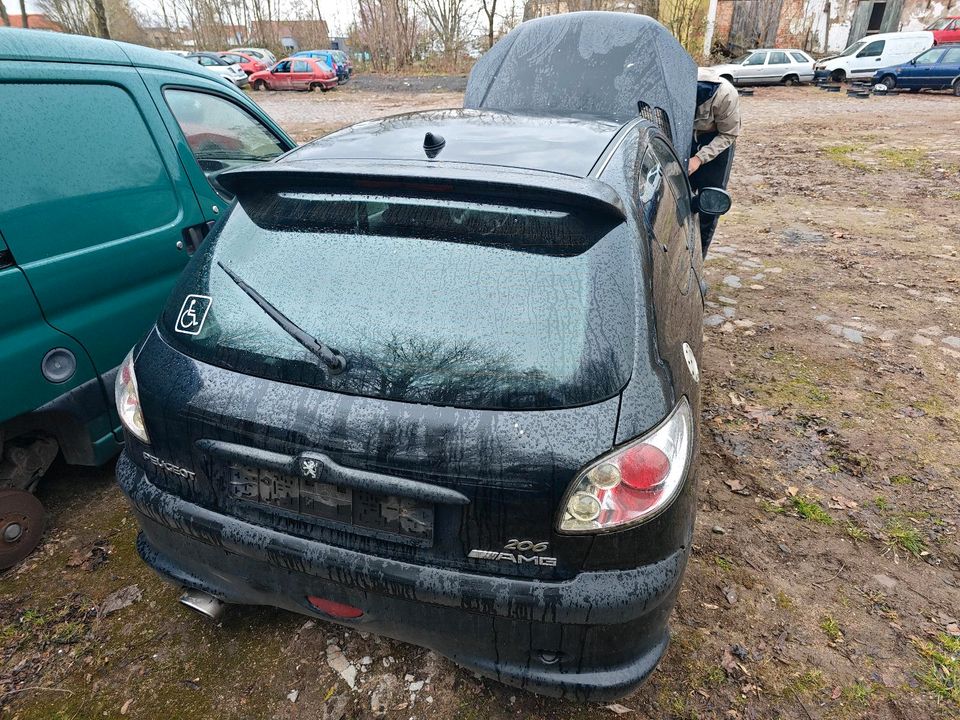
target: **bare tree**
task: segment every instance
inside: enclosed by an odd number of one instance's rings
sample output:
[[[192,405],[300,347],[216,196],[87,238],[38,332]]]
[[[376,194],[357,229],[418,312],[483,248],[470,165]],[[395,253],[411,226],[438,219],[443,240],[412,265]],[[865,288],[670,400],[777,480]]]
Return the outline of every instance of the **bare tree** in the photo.
[[[668,28],[685,49],[693,55],[700,52],[699,46],[702,42],[706,25],[706,17],[701,0],[663,0],[660,8],[661,20]]]
[[[418,7],[427,20],[441,46],[444,57],[448,60],[456,60],[463,50],[463,39],[468,8],[465,0],[418,0]]]
[[[110,34],[108,25],[106,9],[102,0],[92,0],[94,23],[97,37],[110,39]]]
[[[25,0],[20,0],[21,17],[22,21],[22,27],[27,29],[28,25],[28,14],[26,8]]]
[[[482,4],[482,10],[487,22],[487,49],[491,48],[494,43],[495,22],[496,14],[497,0],[481,0]]]
[[[0,0],[0,18],[5,26],[10,26],[10,22],[8,13],[4,4],[2,0]]]

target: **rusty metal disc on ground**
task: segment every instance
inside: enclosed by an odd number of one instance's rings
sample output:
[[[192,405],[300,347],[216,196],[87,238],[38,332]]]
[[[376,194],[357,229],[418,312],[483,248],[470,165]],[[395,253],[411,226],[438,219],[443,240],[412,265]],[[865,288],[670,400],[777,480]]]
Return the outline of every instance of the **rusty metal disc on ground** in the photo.
[[[0,570],[4,570],[12,566],[29,555],[39,542],[43,531],[44,519],[44,510],[40,501],[32,494],[25,490],[0,490]]]

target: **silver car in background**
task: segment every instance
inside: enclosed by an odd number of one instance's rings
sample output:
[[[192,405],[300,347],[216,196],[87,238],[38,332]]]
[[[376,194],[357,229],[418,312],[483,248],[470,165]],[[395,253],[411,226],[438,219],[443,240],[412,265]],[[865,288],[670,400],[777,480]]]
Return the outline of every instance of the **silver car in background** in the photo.
[[[763,48],[748,52],[729,63],[712,66],[716,72],[736,85],[782,84],[787,85],[794,85],[804,82],[812,82],[814,78],[814,60],[805,51],[798,49]]]
[[[247,75],[239,64],[228,62],[214,53],[206,52],[194,52],[184,56],[185,60],[195,62],[216,75],[240,88],[245,87],[249,83]]]

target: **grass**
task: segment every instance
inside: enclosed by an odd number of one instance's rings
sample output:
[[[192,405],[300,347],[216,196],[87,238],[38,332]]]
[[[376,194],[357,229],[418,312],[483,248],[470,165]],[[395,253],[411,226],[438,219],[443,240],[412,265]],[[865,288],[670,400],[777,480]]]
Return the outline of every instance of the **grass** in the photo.
[[[791,610],[794,606],[794,602],[788,595],[781,590],[778,590],[774,597],[775,602],[778,608],[785,610]]]
[[[812,498],[800,495],[791,498],[791,503],[795,511],[803,518],[808,520],[812,520],[820,524],[829,525],[833,523],[833,519],[819,503],[818,501]]]
[[[865,170],[870,168],[866,164],[852,156],[866,149],[866,145],[860,144],[840,144],[826,147],[824,150],[828,158],[845,168]]]
[[[930,665],[922,672],[917,675],[917,679],[930,691],[946,702],[950,702],[960,708],[960,638],[955,638],[940,632],[935,643],[924,641],[914,638],[913,643],[922,657],[929,661]]]
[[[858,681],[856,683],[843,689],[841,695],[844,701],[852,705],[866,705],[873,694],[875,690],[874,685]]]
[[[909,485],[913,482],[913,478],[911,476],[903,474],[898,474],[900,475],[895,475],[890,478],[890,482],[894,485],[902,486]]]
[[[876,497],[873,502],[875,506],[878,510],[885,510],[889,507],[889,503],[885,497],[881,495]]]
[[[819,690],[826,686],[826,682],[822,671],[814,669],[807,670],[793,677],[788,683],[784,689],[784,695],[789,696],[793,695],[798,696],[802,694]]]
[[[885,148],[878,151],[880,157],[886,165],[898,169],[903,169],[918,170],[927,165],[927,156],[925,151],[917,148]]]
[[[846,526],[846,534],[852,539],[856,541],[866,541],[869,537],[867,532],[859,526],[853,523],[848,523]]]
[[[727,572],[731,571],[734,567],[732,562],[725,558],[721,556],[717,555],[714,559],[715,563],[722,571]]]
[[[842,641],[843,635],[838,622],[832,617],[828,615],[822,618],[820,624],[821,629],[832,643],[837,643]]]
[[[926,548],[926,544],[920,531],[914,528],[909,527],[900,522],[895,520],[888,524],[886,529],[887,535],[887,545],[891,547],[897,547],[915,556],[919,557]]]

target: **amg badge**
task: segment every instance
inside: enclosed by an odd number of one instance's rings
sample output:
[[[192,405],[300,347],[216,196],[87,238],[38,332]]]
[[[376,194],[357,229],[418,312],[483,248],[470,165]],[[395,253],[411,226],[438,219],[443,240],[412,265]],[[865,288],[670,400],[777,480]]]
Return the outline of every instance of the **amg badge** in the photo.
[[[510,562],[517,564],[531,564],[550,567],[555,567],[557,563],[557,558],[544,556],[539,554],[547,550],[549,543],[545,542],[537,543],[530,541],[523,541],[512,539],[504,546],[504,551],[497,551],[476,549],[469,551],[468,558],[475,559]],[[533,553],[526,556],[525,552]],[[518,552],[505,552],[512,550]]]

